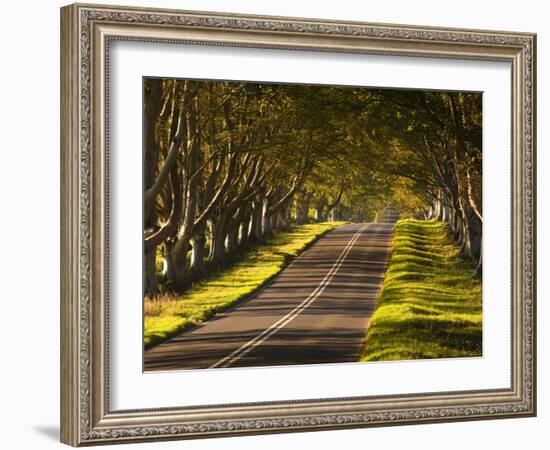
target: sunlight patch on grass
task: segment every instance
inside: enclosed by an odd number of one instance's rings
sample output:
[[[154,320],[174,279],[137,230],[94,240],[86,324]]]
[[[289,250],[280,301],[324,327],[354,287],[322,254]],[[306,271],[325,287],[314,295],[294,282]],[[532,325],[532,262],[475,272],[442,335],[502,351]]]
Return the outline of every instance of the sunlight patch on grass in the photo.
[[[435,220],[425,221],[409,219],[400,221],[395,225],[392,255],[380,294],[380,303],[369,323],[364,349],[360,361],[400,360],[477,356],[482,355],[482,312],[481,279],[472,277],[473,267],[471,263],[459,258],[458,249],[450,240],[448,225]]]
[[[146,298],[144,305],[144,346],[148,348],[190,327],[205,321],[217,313],[234,305],[257,290],[281,271],[292,260],[323,234],[336,227],[344,224],[344,222],[328,222],[296,226],[290,231],[276,234],[263,245],[252,248],[240,261],[201,282],[195,284],[183,294],[162,294],[154,298]]]

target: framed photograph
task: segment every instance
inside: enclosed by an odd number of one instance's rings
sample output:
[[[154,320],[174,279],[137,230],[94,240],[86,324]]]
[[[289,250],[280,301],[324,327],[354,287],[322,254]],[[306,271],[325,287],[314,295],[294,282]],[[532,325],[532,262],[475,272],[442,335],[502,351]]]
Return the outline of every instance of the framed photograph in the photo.
[[[535,142],[536,35],[529,33],[456,29],[76,4],[61,8],[61,297],[61,441],[74,446],[160,440],[532,416],[536,414],[535,283]]]

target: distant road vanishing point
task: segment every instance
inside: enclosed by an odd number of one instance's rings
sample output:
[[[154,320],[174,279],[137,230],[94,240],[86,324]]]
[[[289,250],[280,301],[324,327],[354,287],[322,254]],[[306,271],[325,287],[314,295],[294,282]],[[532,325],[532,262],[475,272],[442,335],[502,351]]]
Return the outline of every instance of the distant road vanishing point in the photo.
[[[352,362],[358,360],[369,319],[377,307],[377,294],[384,276],[390,252],[392,232],[396,216],[392,211],[382,217],[388,222],[372,223],[357,223],[340,226],[323,236],[267,285],[232,309],[219,314],[210,320],[144,352],[144,371],[267,366],[326,363]]]

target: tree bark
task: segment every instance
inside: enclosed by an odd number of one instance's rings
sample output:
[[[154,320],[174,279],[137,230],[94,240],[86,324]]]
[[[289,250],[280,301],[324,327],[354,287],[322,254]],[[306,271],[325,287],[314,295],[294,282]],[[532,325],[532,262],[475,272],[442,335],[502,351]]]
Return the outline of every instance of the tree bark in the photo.
[[[263,201],[262,212],[262,238],[271,234],[273,225],[271,209],[270,208],[270,196],[266,196]]]
[[[155,138],[155,131],[157,123],[162,107],[162,80],[156,79],[147,80],[144,95],[144,144],[143,148],[144,180],[144,190],[148,189],[155,183],[158,154],[158,145]],[[157,293],[159,287],[156,272],[156,258],[157,244],[151,248],[144,250],[144,281],[143,279],[144,293],[147,295],[153,295]],[[151,230],[157,228],[158,216],[154,203],[148,208],[144,208],[144,230]]]
[[[229,221],[228,231],[227,236],[226,248],[227,252],[231,255],[239,251],[241,242],[239,238],[242,224],[243,220],[244,220],[247,204],[243,204],[243,205],[239,207],[237,211]]]
[[[226,241],[226,250],[229,255],[234,255],[239,249],[239,242],[238,238],[239,234],[239,227],[234,225],[229,227],[227,234]]]
[[[303,192],[297,197],[296,204],[296,223],[299,225],[304,224],[308,222],[308,217],[310,201],[311,201],[312,194],[308,192]]]
[[[187,164],[185,181],[183,190],[184,204],[180,220],[181,225],[178,231],[175,244],[171,250],[171,262],[174,266],[171,272],[172,278],[168,279],[174,284],[176,290],[183,290],[188,286],[190,279],[189,265],[187,256],[191,246],[190,242],[194,234],[195,222],[197,213],[198,201],[198,185],[199,177],[197,176],[200,164],[201,154],[198,124],[198,105],[196,97],[193,102],[189,102],[185,105],[186,111],[186,124],[185,128],[187,132],[185,148],[186,147]]]
[[[262,239],[262,228],[263,206],[263,200],[264,202],[263,194],[259,194],[253,202],[253,206],[251,216],[251,222],[249,234],[249,240],[254,243],[260,242]]]
[[[338,191],[337,195],[335,197],[333,202],[327,206],[327,211],[326,215],[330,221],[335,221],[334,216],[335,218],[334,212],[338,206],[341,200],[344,191],[344,187],[343,184],[341,184]]]
[[[146,211],[154,205],[155,200],[161,189],[168,180],[169,175],[172,168],[175,164],[183,142],[187,134],[186,123],[186,107],[185,103],[188,101],[187,90],[185,90],[179,109],[178,117],[174,136],[173,136],[166,156],[158,175],[151,186],[145,190],[144,196],[145,208]]]
[[[228,211],[226,210],[220,213],[217,218],[213,221],[211,247],[210,245],[209,263],[215,267],[218,267],[222,265],[225,254],[225,245],[227,234]]]
[[[443,201],[442,196],[443,198],[443,192],[439,188],[437,192],[437,197],[435,201],[435,210],[433,216],[438,220],[444,221],[443,220]]]
[[[175,273],[175,264],[173,260],[173,254],[172,250],[174,245],[172,241],[169,240],[164,243],[165,251],[165,255],[163,267],[163,274],[166,278],[170,280],[174,280],[176,276]]]
[[[190,275],[187,257],[189,251],[191,247],[190,238],[185,237],[178,239],[178,242],[172,247],[168,258],[172,266],[167,275],[169,274],[169,280],[173,285],[176,290],[180,291],[185,289],[188,287],[190,280]]]
[[[158,293],[159,285],[156,270],[156,246],[155,249],[144,253],[144,290],[146,295],[154,295]]]
[[[196,229],[192,241],[191,266],[191,271],[193,278],[197,279],[203,277],[206,272],[205,260],[206,256],[206,239],[205,232],[206,224],[204,223]]]
[[[251,226],[252,214],[251,209],[249,204],[246,208],[246,212],[243,215],[239,229],[239,244],[240,248],[245,249],[249,247],[249,239]]]
[[[323,222],[326,221],[326,217],[324,214],[324,205],[322,204],[320,205],[318,205],[315,209],[315,220],[319,222]]]
[[[478,263],[472,275],[474,277],[481,277],[482,275],[482,251],[482,245],[480,245],[480,252],[479,256]]]
[[[276,213],[276,228],[279,230],[289,230],[290,228],[290,209],[287,205],[283,205]]]

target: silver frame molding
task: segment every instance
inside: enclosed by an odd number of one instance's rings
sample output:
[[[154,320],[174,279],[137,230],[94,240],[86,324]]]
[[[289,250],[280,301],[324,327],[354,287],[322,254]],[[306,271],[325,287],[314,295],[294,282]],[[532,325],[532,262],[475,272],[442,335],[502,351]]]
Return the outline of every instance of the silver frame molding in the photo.
[[[61,8],[61,406],[61,441],[74,446],[142,441],[300,431],[528,416],[536,415],[535,263],[536,259],[535,164],[535,72],[536,34],[440,28],[198,12],[76,4]],[[113,411],[109,408],[108,367],[108,257],[108,138],[108,69],[109,43],[114,40],[129,40],[230,46],[478,60],[510,61],[512,69],[512,294],[512,383],[509,389],[308,400],[150,410]]]

